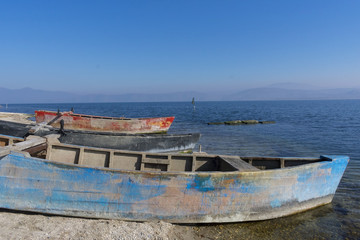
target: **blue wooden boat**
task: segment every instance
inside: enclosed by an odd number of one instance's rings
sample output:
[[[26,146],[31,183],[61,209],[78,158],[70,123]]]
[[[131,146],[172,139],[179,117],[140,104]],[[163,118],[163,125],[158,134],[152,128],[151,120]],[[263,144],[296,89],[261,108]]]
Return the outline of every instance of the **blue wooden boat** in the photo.
[[[114,219],[137,221],[161,220],[174,223],[211,223],[253,221],[277,218],[293,214],[326,204],[331,202],[350,158],[343,156],[322,156],[318,158],[278,158],[213,155],[203,153],[181,154],[147,153],[82,147],[58,143],[52,140],[47,143],[46,159],[32,157],[27,153],[12,152],[0,157],[0,208],[79,217]]]

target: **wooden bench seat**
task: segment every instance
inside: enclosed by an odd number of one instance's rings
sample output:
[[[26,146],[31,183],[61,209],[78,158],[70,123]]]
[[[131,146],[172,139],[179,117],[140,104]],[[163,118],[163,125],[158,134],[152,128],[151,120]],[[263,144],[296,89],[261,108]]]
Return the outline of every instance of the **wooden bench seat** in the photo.
[[[235,168],[240,171],[259,171],[261,170],[254,166],[253,166],[240,158],[241,157],[235,156],[218,156],[219,158],[220,159],[226,162]]]

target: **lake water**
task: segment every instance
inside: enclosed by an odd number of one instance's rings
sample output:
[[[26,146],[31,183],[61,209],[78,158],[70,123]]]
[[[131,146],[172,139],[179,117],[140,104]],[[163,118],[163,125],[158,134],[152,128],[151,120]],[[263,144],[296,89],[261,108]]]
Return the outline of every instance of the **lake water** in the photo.
[[[360,239],[360,112],[360,100],[329,100],[325,101],[252,101],[230,102],[197,102],[195,110],[190,102],[146,103],[112,103],[60,104],[9,104],[6,110],[4,106],[0,111],[31,113],[38,109],[67,111],[74,107],[75,112],[96,115],[138,117],[175,116],[175,120],[168,133],[179,133],[200,132],[202,136],[199,143],[203,151],[210,153],[249,156],[296,156],[317,157],[322,154],[338,154],[350,156],[350,162],[342,179],[332,203],[306,212],[287,217],[272,220],[256,222],[231,224],[216,224],[193,226],[200,236],[211,239],[347,239]],[[273,120],[276,124],[239,125],[235,126],[221,125],[207,125],[208,122],[216,122],[240,119]]]

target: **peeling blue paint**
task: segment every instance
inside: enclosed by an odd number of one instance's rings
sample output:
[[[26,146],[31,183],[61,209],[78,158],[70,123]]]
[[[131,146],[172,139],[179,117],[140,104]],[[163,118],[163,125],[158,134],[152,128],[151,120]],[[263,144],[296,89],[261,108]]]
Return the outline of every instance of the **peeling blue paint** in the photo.
[[[201,192],[205,192],[214,191],[215,189],[212,179],[210,175],[205,176],[195,175],[194,179],[193,181],[189,181],[187,185],[187,189],[195,189]]]
[[[105,171],[101,169],[87,168],[58,164],[33,158],[28,158],[21,154],[10,154],[0,160],[0,207],[21,210],[28,210],[69,215],[117,218],[132,220],[160,219],[169,221],[185,219],[192,219],[196,222],[204,215],[227,216],[239,213],[249,216],[259,208],[264,209],[264,214],[269,209],[281,210],[284,204],[294,203],[298,204],[302,202],[334,194],[348,162],[348,157],[338,157],[333,160],[314,164],[313,167],[296,167],[271,171],[261,171],[249,174],[235,173],[221,175],[209,173],[181,174],[154,173],[148,174],[136,172]]]
[[[317,169],[322,170],[320,174],[314,175],[319,171],[312,171],[312,175],[313,180],[309,180],[311,179],[306,176],[310,176],[310,172],[305,172],[306,170],[299,171],[298,183],[294,187],[294,195],[299,202],[300,202],[323,196],[334,194],[341,179],[343,173],[347,165],[349,159],[348,157],[334,156],[327,156],[333,161],[323,162]]]
[[[272,201],[271,200],[270,204],[272,208],[280,207],[282,205],[280,200],[278,199],[276,199]]]
[[[307,182],[312,176],[312,172],[305,172],[300,174],[299,173],[297,180],[299,182]]]
[[[52,209],[62,209],[82,211],[86,211],[91,208],[95,211],[103,211],[109,208],[119,212],[128,212],[136,202],[148,200],[163,194],[166,192],[166,185],[153,184],[154,180],[149,180],[141,177],[142,183],[126,174],[113,174],[109,171],[103,171],[99,169],[85,168],[59,168],[58,165],[44,161],[41,172],[49,177],[42,183],[36,178],[43,178],[37,174],[33,178],[28,177],[24,183],[21,176],[13,179],[11,185],[0,184],[0,190],[2,194],[5,194],[17,199],[26,199],[27,204],[31,205],[36,209],[41,209],[48,204],[52,205]],[[18,153],[13,155],[9,155],[1,160],[0,164],[3,165],[9,163],[18,169],[24,168],[25,163],[29,175],[33,172],[37,171],[37,165],[38,161],[28,157],[24,162],[24,156]],[[3,206],[8,208],[8,204]],[[40,202],[38,199],[44,199]],[[41,186],[37,188],[36,185]]]
[[[258,192],[259,190],[255,183],[253,182],[244,182],[240,184],[239,188],[238,188],[234,190],[240,193],[245,193],[252,194]]]

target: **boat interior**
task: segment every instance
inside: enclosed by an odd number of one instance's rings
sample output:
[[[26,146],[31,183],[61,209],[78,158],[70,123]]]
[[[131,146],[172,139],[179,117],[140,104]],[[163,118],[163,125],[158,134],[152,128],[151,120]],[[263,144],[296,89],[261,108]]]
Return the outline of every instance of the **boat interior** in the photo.
[[[79,166],[96,167],[124,170],[155,171],[184,172],[206,172],[217,171],[221,172],[234,171],[250,172],[271,169],[275,169],[295,166],[322,161],[326,161],[326,159],[314,158],[286,158],[264,157],[244,157],[221,155],[212,155],[201,152],[188,154],[150,153],[96,148],[63,144],[58,141],[58,139],[52,137],[47,139],[47,143],[29,147],[23,150],[29,152],[31,156],[45,159],[61,163],[79,165]],[[1,146],[11,145],[15,145],[19,138],[11,139],[8,136],[0,135],[0,140]]]
[[[24,141],[24,139],[22,138],[11,136],[4,135],[0,135],[0,147],[2,147],[14,144],[20,142]]]

